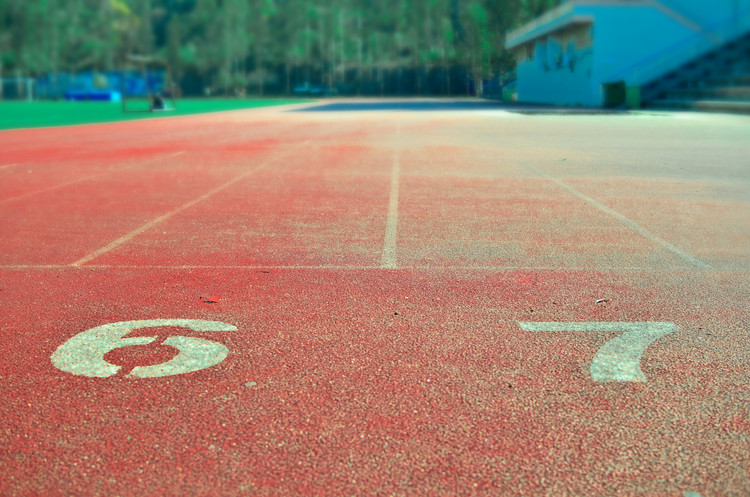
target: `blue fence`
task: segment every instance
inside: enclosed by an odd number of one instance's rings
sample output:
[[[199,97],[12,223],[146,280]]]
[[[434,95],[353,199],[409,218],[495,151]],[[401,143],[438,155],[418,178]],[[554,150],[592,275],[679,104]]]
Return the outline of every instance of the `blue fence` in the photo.
[[[139,71],[108,71],[79,73],[75,74],[65,73],[48,74],[37,79],[37,97],[44,99],[55,99],[68,98],[80,100],[85,99],[99,100],[104,99],[104,95],[116,93],[121,93],[129,97],[146,97],[149,93],[154,94],[164,93],[167,83],[166,71],[150,71],[145,75]]]

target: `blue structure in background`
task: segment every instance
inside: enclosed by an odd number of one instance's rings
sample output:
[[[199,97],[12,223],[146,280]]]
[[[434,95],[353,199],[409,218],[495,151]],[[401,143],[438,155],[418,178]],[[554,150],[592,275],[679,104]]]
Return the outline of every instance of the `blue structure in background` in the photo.
[[[146,97],[150,94],[160,94],[164,92],[167,80],[166,71],[150,71],[144,75],[142,71],[109,71],[77,73],[78,74],[60,73],[50,74],[37,79],[37,94],[39,98],[75,100],[83,101],[87,100],[110,101],[117,102],[121,101],[123,94],[128,97]]]
[[[505,46],[517,55],[517,100],[523,102],[565,105],[600,106],[605,105],[605,84],[620,82],[631,88],[638,88],[650,83],[690,61],[719,48],[723,45],[750,33],[750,0],[568,0],[557,8],[521,27],[507,33]]]

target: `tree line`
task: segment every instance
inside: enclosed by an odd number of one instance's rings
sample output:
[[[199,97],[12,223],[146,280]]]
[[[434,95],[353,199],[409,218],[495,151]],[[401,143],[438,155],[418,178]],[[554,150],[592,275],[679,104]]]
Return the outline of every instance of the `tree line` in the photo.
[[[511,56],[504,48],[504,32],[539,15],[560,0],[60,0],[0,0],[0,77],[33,77],[47,74],[121,70],[128,68],[132,55],[149,56],[168,66],[172,78],[185,94],[223,94],[245,92],[261,95],[290,94],[303,85],[334,89],[343,94],[376,95],[447,95],[483,93],[483,82],[507,72],[514,64]]]

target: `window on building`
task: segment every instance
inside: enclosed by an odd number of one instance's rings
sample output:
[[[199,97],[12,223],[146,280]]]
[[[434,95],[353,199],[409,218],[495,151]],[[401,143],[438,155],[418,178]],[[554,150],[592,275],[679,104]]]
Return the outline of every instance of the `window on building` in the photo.
[[[547,44],[543,42],[537,42],[535,46],[535,60],[538,68],[543,69],[548,68],[547,59]]]
[[[548,39],[547,56],[547,64],[549,68],[558,69],[562,67],[563,53],[563,46],[562,37],[558,35],[559,36],[553,36]]]
[[[575,29],[573,33],[573,37],[575,42],[575,48],[579,50],[591,47],[593,43],[593,26],[589,25],[585,25],[579,27]]]
[[[520,47],[516,50],[517,63],[521,63],[529,61],[534,58],[534,45],[528,44]]]

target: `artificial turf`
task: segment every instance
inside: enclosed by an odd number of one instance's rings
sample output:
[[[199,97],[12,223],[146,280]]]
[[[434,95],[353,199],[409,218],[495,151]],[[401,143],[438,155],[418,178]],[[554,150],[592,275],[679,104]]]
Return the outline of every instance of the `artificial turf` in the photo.
[[[122,103],[100,102],[40,101],[34,102],[0,102],[0,130],[42,127],[111,122],[181,115],[185,115],[279,105],[306,102],[304,100],[261,99],[183,99],[177,101],[177,109],[169,112],[123,112]]]

